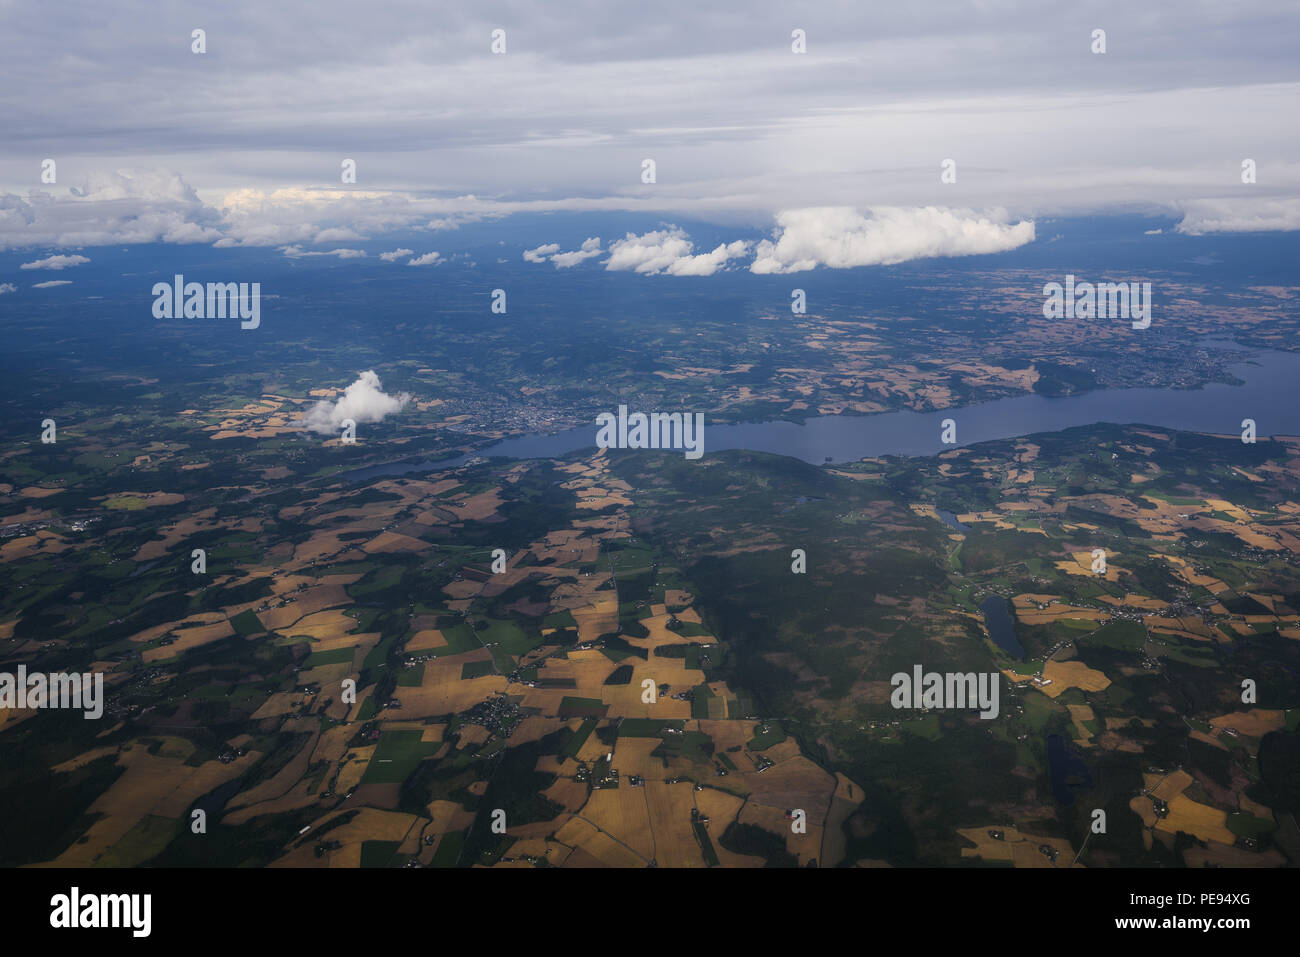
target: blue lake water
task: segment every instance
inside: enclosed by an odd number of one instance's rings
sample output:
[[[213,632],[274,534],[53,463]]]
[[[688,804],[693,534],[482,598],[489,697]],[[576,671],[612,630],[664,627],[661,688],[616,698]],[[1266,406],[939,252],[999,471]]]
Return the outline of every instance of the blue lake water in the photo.
[[[1002,650],[1018,658],[1024,658],[1025,650],[1018,640],[1007,600],[999,595],[988,595],[980,605],[991,638]]]
[[[1055,798],[1062,804],[1068,806],[1073,804],[1078,793],[1092,787],[1093,781],[1090,770],[1079,754],[1062,736],[1053,734],[1047,737],[1047,751],[1051,784]]]
[[[1300,434],[1300,354],[1253,350],[1250,360],[1230,367],[1244,385],[1212,384],[1196,390],[1145,388],[1098,391],[1063,397],[1024,395],[935,412],[904,411],[866,415],[831,415],[812,418],[802,424],[782,421],[704,426],[703,452],[743,449],[793,456],[810,463],[845,462],[881,455],[928,456],[954,447],[940,443],[941,421],[954,418],[958,446],[1100,423],[1149,425],[1191,431],[1240,435],[1243,418],[1255,419],[1259,436]],[[559,457],[574,451],[594,449],[598,427],[593,424],[550,434],[531,434],[503,440],[475,454],[487,457],[500,456],[519,459]],[[472,456],[460,456],[442,460],[389,463],[342,473],[343,479],[358,480],[459,466]],[[630,409],[634,411],[678,411],[670,409]]]
[[[969,527],[959,522],[955,514],[949,510],[941,509],[936,509],[936,513],[941,521],[958,532],[964,533],[969,531]]]

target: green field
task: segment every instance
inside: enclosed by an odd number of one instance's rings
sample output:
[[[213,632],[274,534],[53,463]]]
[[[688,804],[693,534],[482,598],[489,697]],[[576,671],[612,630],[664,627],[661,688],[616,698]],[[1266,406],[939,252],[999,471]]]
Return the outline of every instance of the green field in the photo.
[[[441,742],[421,742],[422,732],[416,730],[384,731],[362,778],[362,783],[400,783],[405,780],[422,760],[439,750]]]
[[[392,866],[395,854],[400,846],[400,842],[376,840],[368,840],[363,842],[361,847],[360,866],[364,868]]]
[[[355,647],[349,648],[339,648],[326,651],[313,651],[303,663],[303,669],[306,670],[328,665],[351,663],[355,654]]]
[[[603,718],[608,710],[608,706],[598,699],[584,698],[573,696],[566,696],[562,698],[558,712],[559,717],[564,718],[578,717],[585,718]]]
[[[756,729],[755,735],[748,741],[747,746],[751,751],[760,751],[785,741],[787,736],[780,723],[769,719],[766,723],[766,731]]]
[[[496,673],[496,667],[493,661],[474,661],[472,662],[467,662],[462,666],[461,679],[465,680],[488,676]]]

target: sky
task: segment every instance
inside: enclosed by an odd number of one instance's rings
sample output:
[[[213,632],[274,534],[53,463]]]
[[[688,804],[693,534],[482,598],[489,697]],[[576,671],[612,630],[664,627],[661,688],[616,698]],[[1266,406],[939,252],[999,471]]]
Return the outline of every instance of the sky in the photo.
[[[465,223],[547,211],[640,211],[664,224],[644,233],[535,254],[529,261],[564,269],[593,264],[660,275],[703,275],[730,268],[779,273],[998,251],[1036,240],[1043,217],[1128,211],[1165,212],[1190,233],[1300,229],[1300,3],[979,1],[975,2],[668,2],[274,3],[26,3],[0,1],[0,249],[32,249],[32,263],[112,244],[167,243],[266,247],[288,255],[356,257],[385,235],[426,231],[435,249],[437,233]],[[769,238],[702,248],[672,224],[675,217],[763,231]],[[341,179],[344,160],[355,161],[356,183]],[[1255,183],[1241,181],[1247,158],[1255,162]],[[194,53],[193,31],[204,30],[205,53]],[[54,160],[54,183],[41,181],[44,161]],[[807,52],[793,52],[795,30],[803,31]],[[495,30],[504,31],[504,54],[492,51]],[[1105,30],[1105,53],[1094,52],[1096,30]],[[654,182],[644,182],[644,161],[654,160]]]

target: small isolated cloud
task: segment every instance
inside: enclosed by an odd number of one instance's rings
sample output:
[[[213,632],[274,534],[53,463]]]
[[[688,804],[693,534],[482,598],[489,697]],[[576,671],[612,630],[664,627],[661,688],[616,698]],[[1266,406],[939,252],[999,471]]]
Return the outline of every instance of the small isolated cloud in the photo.
[[[33,288],[43,289],[44,288],[49,288],[72,284],[72,281],[68,280],[53,280],[39,283],[33,284]]]
[[[300,418],[300,422],[310,431],[324,435],[331,435],[341,430],[343,421],[352,418],[357,424],[382,421],[385,416],[400,411],[412,397],[407,392],[396,396],[385,394],[382,390],[380,379],[373,370],[360,373],[358,379],[346,388],[338,401],[320,400]]]
[[[412,259],[406,264],[409,266],[419,266],[432,264],[440,258],[440,253],[433,251]]]
[[[1300,229],[1300,200],[1292,198],[1254,200],[1198,200],[1183,204],[1184,219],[1176,227],[1177,232],[1188,235],[1202,235],[1210,233],[1276,231],[1291,231]]]
[[[1145,230],[1143,235],[1161,235],[1163,232],[1163,228],[1155,228],[1157,229]]]
[[[638,273],[652,275],[663,273],[679,276],[710,276],[730,260],[744,255],[751,244],[745,240],[720,245],[708,253],[694,254],[692,242],[684,231],[670,224],[666,229],[648,232],[640,236],[628,232],[623,240],[614,241],[609,248],[610,257],[605,263],[605,268],[610,271],[632,270]]]
[[[462,223],[474,223],[479,222],[485,217],[474,213],[462,213],[448,216],[435,218],[426,223],[424,228],[433,231],[458,229]]]
[[[20,265],[20,270],[35,270],[39,269],[52,270],[60,270],[91,262],[89,258],[79,255],[51,255],[49,257]]]
[[[835,268],[894,264],[916,259],[994,253],[1016,248],[1035,240],[1035,225],[1031,220],[1008,225],[1004,211],[997,210],[981,216],[972,211],[931,207],[875,207],[866,216],[851,207],[817,207],[782,211],[777,216],[776,241],[760,241],[751,270],[755,274],[795,273],[821,266]]]
[[[379,257],[381,261],[389,262],[393,262],[400,258],[404,258],[413,255],[414,250],[405,248],[399,248],[389,252],[380,253]]]
[[[562,252],[558,243],[546,244],[524,252],[523,257],[527,262],[540,263],[550,260],[557,269],[573,267],[586,260],[603,254],[601,239],[597,237],[590,237],[583,242],[578,250]]]
[[[534,263],[541,263],[547,260],[550,255],[558,252],[560,247],[558,243],[545,244],[534,249],[524,251],[523,257],[526,261]]]
[[[11,283],[0,283],[0,294],[16,292],[18,287]]]
[[[345,248],[326,251],[306,251],[296,244],[282,247],[281,252],[288,258],[298,258],[322,256],[335,256],[341,259],[351,259],[364,258],[368,255],[364,250]]]
[[[599,237],[591,237],[584,241],[579,250],[560,253],[550,256],[550,261],[558,268],[569,268],[589,259],[602,254],[601,241]]]

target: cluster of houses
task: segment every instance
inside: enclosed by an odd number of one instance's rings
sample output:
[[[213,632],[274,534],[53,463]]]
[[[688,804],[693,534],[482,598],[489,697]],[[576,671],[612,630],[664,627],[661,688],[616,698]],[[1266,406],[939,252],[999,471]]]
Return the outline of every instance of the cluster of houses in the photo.
[[[246,753],[246,749],[242,747],[235,748],[231,747],[226,747],[218,756],[218,760],[224,763],[231,763]]]
[[[475,706],[465,713],[465,722],[482,725],[492,732],[506,738],[510,737],[520,720],[520,707],[502,692],[497,692]]]
[[[581,783],[589,781],[592,789],[618,788],[619,784],[619,770],[612,767],[612,751],[603,758],[596,761],[595,769],[589,769],[585,762],[579,762],[578,770],[575,774],[575,780]],[[640,786],[644,784],[642,779],[633,777],[633,786]]]

